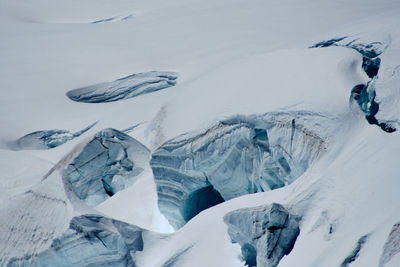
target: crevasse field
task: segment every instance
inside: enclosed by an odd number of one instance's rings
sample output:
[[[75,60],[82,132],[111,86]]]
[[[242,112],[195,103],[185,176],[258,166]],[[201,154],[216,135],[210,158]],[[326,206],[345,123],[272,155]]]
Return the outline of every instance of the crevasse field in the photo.
[[[0,1],[0,266],[126,266],[149,267],[336,267],[400,267],[400,0],[279,0],[4,0]]]

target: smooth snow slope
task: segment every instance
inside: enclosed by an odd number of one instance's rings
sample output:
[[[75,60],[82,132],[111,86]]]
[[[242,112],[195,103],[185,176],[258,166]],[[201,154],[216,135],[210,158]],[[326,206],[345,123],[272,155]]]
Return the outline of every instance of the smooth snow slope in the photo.
[[[22,1],[0,0],[0,195],[0,265],[8,265],[24,258],[28,264],[32,257],[48,249],[55,238],[62,236],[73,217],[88,213],[105,215],[152,231],[169,233],[174,231],[157,207],[157,190],[150,167],[146,167],[133,185],[117,193],[96,207],[88,207],[73,195],[63,179],[62,171],[73,160],[96,133],[105,128],[125,129],[137,125],[129,134],[141,142],[153,152],[163,143],[182,134],[202,132],[218,121],[233,115],[263,114],[267,112],[313,112],[330,118],[331,124],[320,126],[325,132],[327,148],[323,156],[292,184],[276,190],[239,197],[203,211],[175,233],[163,236],[147,232],[143,236],[144,250],[135,254],[136,266],[191,266],[244,266],[239,245],[231,243],[223,217],[226,213],[237,209],[279,203],[300,218],[300,234],[291,253],[282,259],[279,266],[400,266],[399,245],[391,233],[394,225],[400,222],[399,131],[387,133],[366,121],[364,115],[351,97],[352,87],[370,80],[361,68],[362,56],[356,51],[345,47],[307,48],[318,42],[344,36],[354,36],[367,43],[391,40],[388,49],[380,56],[381,64],[375,83],[376,100],[379,104],[377,120],[387,122],[400,131],[400,4],[397,0],[372,1],[368,0],[335,1],[297,0],[270,1],[220,0],[206,2],[198,0],[113,0],[26,0]],[[176,85],[159,91],[109,103],[80,103],[72,101],[65,94],[71,90],[112,81],[133,74],[152,71],[177,73]],[[97,121],[96,125],[87,132],[57,147],[46,150],[12,150],[16,140],[32,132],[59,129],[74,133]],[[365,241],[352,261],[346,262],[364,235]]]

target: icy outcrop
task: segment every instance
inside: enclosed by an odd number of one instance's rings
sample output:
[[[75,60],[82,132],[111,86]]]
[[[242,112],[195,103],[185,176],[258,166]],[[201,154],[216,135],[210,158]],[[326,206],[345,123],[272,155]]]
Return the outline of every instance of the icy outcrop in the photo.
[[[82,151],[67,167],[64,171],[64,178],[78,198],[83,200],[90,206],[96,206],[105,200],[110,196],[132,184],[136,181],[136,177],[146,168],[150,155],[150,151],[138,141],[127,135],[114,129],[106,129],[97,133],[94,137],[85,147]]]
[[[389,36],[385,36],[381,41],[371,41],[366,38],[365,40],[366,36],[358,36],[348,37],[343,37],[335,38],[328,40],[320,42],[310,47],[315,48],[321,47],[321,48],[333,46],[338,46],[351,48],[357,51],[365,57],[370,59],[375,58],[382,54],[391,44],[391,39]]]
[[[396,256],[400,255],[400,223],[396,223],[393,227],[387,239],[383,249],[379,264],[379,267],[383,267],[388,263]]]
[[[290,253],[300,232],[298,220],[299,218],[290,214],[281,204],[273,203],[272,205],[241,209],[229,213],[224,216],[224,221],[228,226],[228,232],[233,243],[238,243],[242,248],[242,257],[248,266],[263,266],[273,267],[277,266],[282,257]]]
[[[375,101],[376,95],[375,89],[376,77],[375,77],[365,85],[363,84],[356,85],[351,91],[351,96],[357,103],[365,115],[365,117],[369,124],[376,125],[386,132],[392,133],[397,130],[393,126],[386,122],[379,122],[376,117],[379,110],[379,104]]]
[[[64,130],[57,130],[59,129],[49,130],[37,131],[26,135],[18,139],[16,142],[15,148],[19,150],[40,150],[53,148],[61,145],[83,134],[92,128],[97,122],[96,122],[81,130],[75,133],[71,133],[70,131]]]
[[[98,215],[83,215],[72,219],[69,227],[62,236],[54,240],[50,248],[43,252],[33,259],[33,262],[24,262],[24,259],[10,264],[20,265],[41,266],[136,266],[135,261],[135,252],[143,250],[143,246],[142,229],[133,225]]]
[[[79,102],[90,103],[94,103],[111,102],[131,98],[136,96],[153,92],[176,85],[177,73],[173,72],[166,72],[150,71],[152,72],[138,73],[124,77],[111,82],[106,82],[86,87],[75,89],[70,91],[66,94],[71,100]]]
[[[385,52],[391,43],[391,36],[387,36],[381,40],[383,41],[373,41],[363,40],[363,38],[342,37],[320,42],[310,47],[311,48],[338,46],[350,48],[355,50],[363,56],[362,68],[366,74],[371,80],[366,84],[360,84],[355,86],[351,91],[351,97],[356,101],[360,108],[365,114],[366,120],[370,124],[379,126],[383,131],[390,133],[396,131],[396,128],[389,123],[384,121],[378,121],[376,116],[379,110],[379,105],[375,100],[376,95],[375,88],[375,84],[378,78],[377,76],[380,68],[381,60],[378,56]]]
[[[289,184],[306,171],[312,162],[325,151],[326,131],[330,124],[330,119],[322,115],[308,112],[283,112],[279,113],[270,113],[258,116],[236,116],[218,123],[206,131],[196,135],[179,137],[167,142],[154,152],[150,163],[152,168],[157,187],[159,207],[174,228],[180,228],[189,220],[203,210],[222,202],[242,195],[276,189]]]
[[[342,261],[341,267],[347,267],[358,258],[360,252],[363,247],[367,241],[368,239],[368,235],[364,235],[358,240],[356,245],[353,251],[347,256],[343,262]]]

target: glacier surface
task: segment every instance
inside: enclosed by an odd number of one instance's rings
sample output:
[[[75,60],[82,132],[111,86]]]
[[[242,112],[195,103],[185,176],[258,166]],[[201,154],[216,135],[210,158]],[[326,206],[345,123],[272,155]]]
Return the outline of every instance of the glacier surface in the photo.
[[[151,0],[48,0],[22,1],[0,0],[0,164],[0,266],[109,265],[147,267],[236,267],[253,266],[306,267],[315,266],[400,267],[399,238],[400,204],[398,156],[400,149],[400,51],[399,0],[356,0],[342,1],[320,0],[255,1],[233,0]],[[74,131],[95,121],[99,122],[83,135],[72,138]],[[25,148],[18,149],[15,141],[22,137]],[[320,48],[309,49],[311,43]],[[50,131],[36,129],[61,129]]]

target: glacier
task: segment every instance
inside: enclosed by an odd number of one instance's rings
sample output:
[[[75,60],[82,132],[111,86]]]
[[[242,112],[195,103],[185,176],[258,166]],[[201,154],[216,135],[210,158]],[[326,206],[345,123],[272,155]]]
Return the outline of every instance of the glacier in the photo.
[[[56,266],[220,267],[271,266],[287,267],[334,266],[369,267],[396,267],[400,266],[399,231],[400,216],[398,152],[400,148],[400,51],[399,0],[357,0],[339,1],[321,0],[255,1],[235,0],[135,0],[48,0],[22,1],[0,0],[0,126],[0,266]]]

